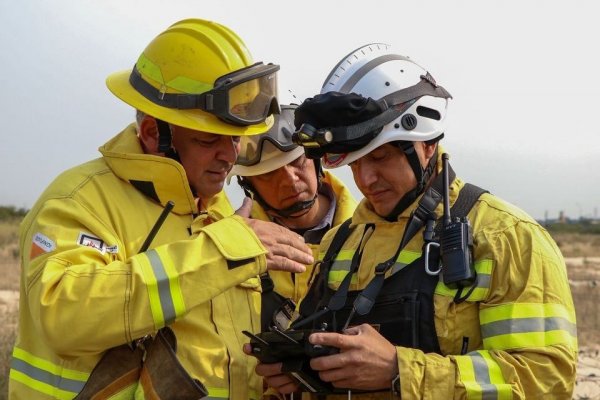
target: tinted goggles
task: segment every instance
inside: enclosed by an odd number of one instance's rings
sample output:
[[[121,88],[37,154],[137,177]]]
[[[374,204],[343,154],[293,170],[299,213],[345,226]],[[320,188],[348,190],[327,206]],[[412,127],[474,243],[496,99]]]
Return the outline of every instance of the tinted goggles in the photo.
[[[210,113],[228,123],[241,126],[262,123],[271,114],[279,111],[276,98],[277,94],[277,72],[280,68],[279,65],[258,63],[219,77],[214,83],[213,89],[197,94],[166,93],[156,88],[143,79],[135,65],[129,79],[131,85],[141,94],[149,100],[161,106],[171,108],[184,110],[197,109]]]

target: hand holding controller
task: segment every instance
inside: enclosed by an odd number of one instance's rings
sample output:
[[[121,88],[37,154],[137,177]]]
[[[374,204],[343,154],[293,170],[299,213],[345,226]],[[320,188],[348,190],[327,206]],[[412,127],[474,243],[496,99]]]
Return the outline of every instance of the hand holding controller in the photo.
[[[251,339],[250,343],[252,350],[252,354],[256,357],[263,363],[272,363],[285,361],[294,358],[313,358],[338,353],[339,349],[329,346],[315,345],[310,343],[308,337],[316,330],[298,330],[282,331],[277,328],[271,331],[255,334],[245,331],[242,332]]]

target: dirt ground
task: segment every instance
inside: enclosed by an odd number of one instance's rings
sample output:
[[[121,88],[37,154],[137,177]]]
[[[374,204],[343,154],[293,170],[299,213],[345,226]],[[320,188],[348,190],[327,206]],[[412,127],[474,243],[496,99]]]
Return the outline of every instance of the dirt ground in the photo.
[[[576,309],[577,316],[579,347],[579,358],[576,387],[573,399],[582,400],[600,400],[600,313],[597,308],[600,303],[600,236],[584,237],[571,234],[555,237],[565,256],[570,284]],[[10,354],[15,338],[15,330],[17,325],[18,305],[18,264],[13,256],[15,248],[5,249],[0,249],[0,319],[3,323],[0,332],[0,400],[5,399],[7,391],[7,379],[10,361]]]

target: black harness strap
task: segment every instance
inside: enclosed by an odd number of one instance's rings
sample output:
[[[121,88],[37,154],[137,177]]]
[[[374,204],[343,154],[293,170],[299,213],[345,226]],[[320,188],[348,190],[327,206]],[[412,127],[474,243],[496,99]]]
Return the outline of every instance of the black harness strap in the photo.
[[[323,259],[320,263],[320,270],[316,280],[311,284],[308,292],[300,305],[300,315],[310,315],[309,317],[295,321],[290,328],[295,329],[308,323],[320,317],[328,311],[327,307],[318,312],[312,313],[318,309],[323,298],[328,288],[328,279],[329,271],[333,262],[343,245],[354,229],[349,227],[353,219],[348,217],[339,227]],[[309,310],[313,311],[306,314],[302,312]],[[351,274],[348,274],[351,278]]]
[[[424,195],[416,210],[422,210],[414,213],[408,226],[401,244],[394,256],[385,262],[376,266],[375,271],[375,277],[370,281],[357,298],[354,305],[354,311],[359,315],[366,315],[371,309],[375,303],[376,298],[380,291],[385,279],[385,274],[394,264],[400,252],[408,242],[426,223],[426,219],[421,219],[421,216],[435,217],[433,210],[441,200],[441,194],[438,201],[434,196],[423,201],[427,196]],[[480,196],[487,191],[471,184],[467,183],[460,192],[458,197],[451,209],[451,215],[459,217],[466,216]],[[471,289],[464,297],[460,298],[461,290],[458,291],[454,302],[463,302],[474,290],[475,284]],[[438,223],[436,227],[436,231],[440,231],[442,223]],[[432,192],[438,194],[432,185],[430,188]],[[411,223],[413,228],[407,235]]]

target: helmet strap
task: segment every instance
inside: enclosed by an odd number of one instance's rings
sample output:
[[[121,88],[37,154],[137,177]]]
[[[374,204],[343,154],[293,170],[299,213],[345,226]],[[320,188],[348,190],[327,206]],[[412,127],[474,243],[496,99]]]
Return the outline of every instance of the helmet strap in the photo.
[[[157,128],[159,137],[158,151],[165,154],[165,156],[174,160],[181,163],[180,157],[175,149],[172,145],[172,136],[171,129],[170,125],[166,122],[157,118],[154,118],[157,124]]]
[[[301,201],[295,203],[283,209],[277,209],[269,205],[256,190],[249,181],[238,175],[237,177],[238,183],[242,188],[246,196],[251,198],[259,203],[260,206],[268,213],[275,214],[276,217],[285,218],[298,218],[308,213],[316,201],[318,195],[318,191],[311,200]],[[304,210],[306,211],[298,215],[292,215]]]
[[[322,186],[322,181],[325,176],[320,157],[316,159],[313,159],[313,162],[317,178],[317,195],[320,191]]]
[[[397,141],[393,143],[404,152],[416,178],[417,184],[414,188],[403,196],[389,214],[385,218],[388,222],[396,221],[399,215],[411,205],[424,191],[430,179],[434,172],[437,161],[438,147],[436,147],[433,155],[425,168],[422,167],[413,143],[409,141]]]
[[[157,118],[154,118],[157,124],[157,128],[159,137],[158,151],[165,154],[165,156],[181,164],[181,160],[178,153],[172,144],[172,136],[171,129],[170,125],[166,122]],[[194,197],[197,197],[197,193],[193,187],[189,185],[191,191]]]

